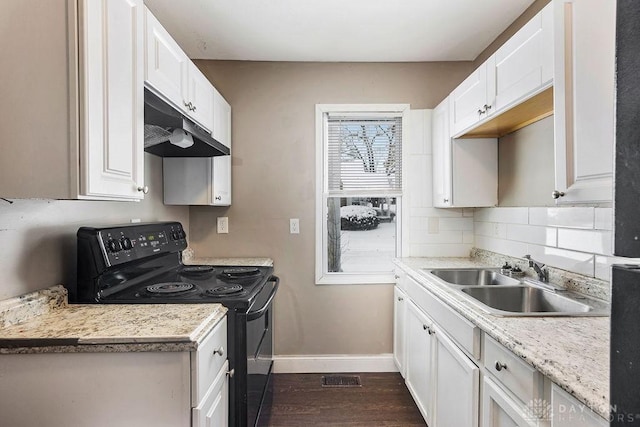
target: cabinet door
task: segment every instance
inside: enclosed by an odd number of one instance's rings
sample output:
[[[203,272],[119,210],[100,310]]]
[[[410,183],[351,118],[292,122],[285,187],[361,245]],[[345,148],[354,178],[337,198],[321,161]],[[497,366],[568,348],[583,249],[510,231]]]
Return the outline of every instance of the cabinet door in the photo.
[[[551,84],[553,77],[553,14],[552,5],[549,4],[497,50],[490,61],[489,66],[494,68],[496,86],[495,101],[495,110],[499,111]]]
[[[593,412],[584,404],[578,401],[555,384],[552,384],[551,393],[552,416],[551,423],[551,427],[604,427],[609,425],[608,421]],[[634,419],[628,425],[634,424]],[[618,425],[625,425],[625,422],[622,422]]]
[[[518,403],[505,392],[493,381],[487,377],[484,377],[483,382],[482,405],[482,414],[481,427],[532,427],[537,426],[538,418],[531,413],[527,413],[526,408],[522,403]]]
[[[432,117],[432,142],[433,164],[433,203],[434,207],[451,207],[451,141],[449,129],[449,96],[434,109]]]
[[[223,156],[217,156],[212,159],[213,164],[212,189],[212,205],[217,206],[227,206],[231,205],[231,155],[227,155]]]
[[[479,383],[479,368],[447,337],[438,328],[435,332],[437,370],[435,374],[435,408],[434,413],[435,417],[434,426],[478,427]]]
[[[144,113],[143,85],[144,73],[144,8],[142,0],[103,0],[95,1],[83,0],[80,9],[80,113],[81,157],[80,192],[83,196],[113,198],[142,199],[144,194],[137,189],[144,185],[143,131]]]
[[[188,76],[188,113],[191,118],[205,128],[209,132],[213,129],[214,101],[214,91],[213,87],[209,81],[199,69],[190,60],[188,64],[189,69]]]
[[[492,78],[487,75],[489,68],[492,72],[493,68],[488,67],[488,61],[483,64],[470,75],[451,93],[450,98],[451,105],[450,112],[450,127],[452,136],[458,134],[491,114],[493,107],[493,98],[489,99],[488,93],[495,92],[495,84]]]
[[[396,286],[394,288],[394,310],[393,351],[394,361],[399,371],[404,378],[406,376],[405,347],[406,340],[405,336],[406,332],[406,294]]]
[[[192,409],[192,427],[228,427],[228,415],[229,405],[228,401],[229,387],[229,382],[227,373],[228,369],[228,362],[225,363],[218,373],[213,383],[198,406]]]
[[[151,12],[146,8],[145,17],[146,36],[145,41],[145,83],[163,96],[181,110],[187,113],[188,97],[187,88],[189,60],[187,56]]]
[[[434,341],[430,332],[433,331],[433,324],[419,308],[409,300],[407,300],[406,335],[406,384],[412,395],[427,424],[431,424],[434,393],[433,385]]]
[[[612,186],[614,122],[615,23],[616,2],[596,0],[554,0],[554,49],[555,53],[554,104],[556,189],[565,194],[558,199],[558,203],[604,202],[612,201]]]
[[[228,147],[231,148],[231,106],[214,87],[213,126],[212,135],[214,139]]]

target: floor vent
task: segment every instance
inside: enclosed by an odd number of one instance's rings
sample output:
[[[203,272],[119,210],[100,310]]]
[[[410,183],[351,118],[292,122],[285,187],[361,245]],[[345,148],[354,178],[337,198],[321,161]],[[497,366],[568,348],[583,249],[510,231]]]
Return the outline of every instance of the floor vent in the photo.
[[[322,387],[362,387],[360,376],[356,375],[349,376],[337,375],[330,375],[328,376],[322,376]]]

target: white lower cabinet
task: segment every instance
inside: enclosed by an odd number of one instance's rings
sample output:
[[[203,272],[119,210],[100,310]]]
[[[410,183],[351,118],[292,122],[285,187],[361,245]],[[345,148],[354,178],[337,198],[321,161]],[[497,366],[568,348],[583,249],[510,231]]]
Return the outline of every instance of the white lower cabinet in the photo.
[[[172,426],[181,427],[228,427],[228,365],[226,351],[227,323],[225,318],[204,338],[195,352],[179,351],[136,352],[4,354],[0,355],[0,425],[16,427],[46,426],[55,427],[81,426],[104,427]]]
[[[424,418],[428,425],[432,426],[432,416],[434,393],[433,383],[434,349],[435,341],[432,337],[433,324],[423,312],[412,301],[407,301],[406,334],[406,384]]]
[[[435,419],[434,426],[478,426],[479,377],[480,373],[478,366],[464,353],[457,347],[455,343],[442,333],[440,329],[436,329],[432,332],[436,342],[436,354],[435,359],[436,363],[435,396]]]
[[[589,408],[585,404],[581,403],[574,398],[555,384],[551,385],[551,403],[553,416],[551,422],[551,427],[601,427],[608,426],[609,422],[596,414]],[[621,425],[626,424],[622,421]],[[629,425],[633,424],[632,420]]]
[[[531,415],[526,412],[522,404],[511,397],[492,380],[484,376],[482,390],[482,414],[481,427],[520,427],[529,426],[533,427],[538,425],[536,419],[532,419]]]
[[[463,348],[469,347],[469,353],[473,354],[475,350],[475,327],[464,322],[459,324],[457,315],[443,306],[438,306],[434,298],[411,277],[407,277],[406,283],[407,288],[405,328],[406,338],[406,384],[427,424],[432,427],[463,426],[476,427],[478,423],[479,387],[479,368],[461,347],[447,335],[441,325],[451,323],[453,333],[467,343]],[[470,326],[471,330],[466,330],[466,326]]]
[[[394,324],[393,349],[394,361],[403,378],[406,376],[406,343],[405,330],[407,305],[406,300],[406,294],[398,286],[394,286]]]

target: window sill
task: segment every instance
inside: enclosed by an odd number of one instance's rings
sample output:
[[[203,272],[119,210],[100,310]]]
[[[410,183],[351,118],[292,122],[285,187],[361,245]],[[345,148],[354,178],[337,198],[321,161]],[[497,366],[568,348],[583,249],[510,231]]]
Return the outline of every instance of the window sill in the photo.
[[[383,284],[395,284],[395,277],[393,272],[389,272],[387,273],[371,273],[367,274],[355,273],[340,273],[326,274],[316,278],[316,285],[360,285]]]

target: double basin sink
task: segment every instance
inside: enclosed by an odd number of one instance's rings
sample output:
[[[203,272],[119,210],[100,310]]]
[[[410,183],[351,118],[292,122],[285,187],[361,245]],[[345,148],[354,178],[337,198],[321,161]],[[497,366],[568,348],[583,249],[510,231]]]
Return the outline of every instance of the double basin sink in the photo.
[[[421,269],[428,276],[434,276],[467,298],[470,302],[474,303],[492,314],[500,316],[609,316],[609,307],[606,302],[586,297],[580,294],[554,287],[548,284],[529,279],[518,279],[501,274],[498,269],[482,268],[468,268],[464,269]]]

